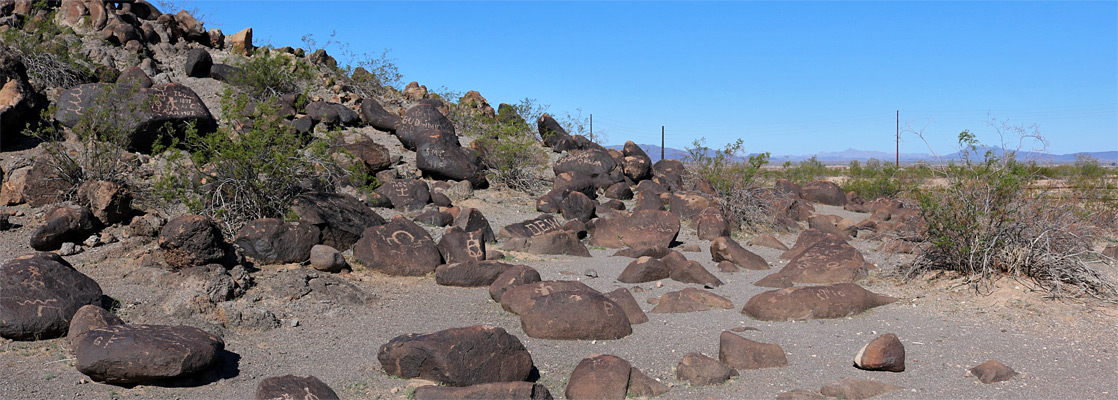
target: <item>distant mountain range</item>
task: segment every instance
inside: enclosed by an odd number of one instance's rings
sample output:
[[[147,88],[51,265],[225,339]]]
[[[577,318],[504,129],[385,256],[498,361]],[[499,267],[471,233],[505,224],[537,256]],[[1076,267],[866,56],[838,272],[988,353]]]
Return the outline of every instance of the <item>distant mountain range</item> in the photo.
[[[773,155],[770,159],[770,164],[780,165],[786,161],[797,162],[807,160],[814,156],[821,162],[831,165],[841,164],[845,165],[854,160],[864,162],[870,159],[877,159],[883,161],[892,161],[896,158],[896,154],[877,151],[871,151],[852,149],[848,149],[840,152],[822,152],[814,154],[800,155]],[[1102,152],[1088,152],[1065,154],[1056,154],[1032,152],[1020,152],[1016,155],[1018,160],[1029,161],[1034,160],[1039,163],[1060,164],[1071,164],[1075,162],[1078,155],[1086,155],[1094,158],[1103,164],[1118,164],[1118,151],[1106,151]],[[901,165],[924,161],[931,163],[960,159],[962,154],[956,151],[955,153],[943,155],[938,159],[934,155],[923,153],[900,153],[900,159]],[[638,144],[654,162],[660,160],[661,152],[660,145]],[[673,148],[663,148],[664,158],[682,160],[690,153],[686,151]],[[998,147],[984,147],[979,149],[978,157],[982,157],[987,150],[992,150],[996,153],[1004,152]],[[604,147],[621,150],[623,145],[612,145]]]

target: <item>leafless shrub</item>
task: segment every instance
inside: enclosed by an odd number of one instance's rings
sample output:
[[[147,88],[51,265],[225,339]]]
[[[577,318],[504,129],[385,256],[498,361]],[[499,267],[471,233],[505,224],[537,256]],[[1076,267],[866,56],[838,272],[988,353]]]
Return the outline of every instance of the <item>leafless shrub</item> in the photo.
[[[926,237],[929,244],[902,273],[909,278],[930,270],[946,270],[960,272],[980,292],[990,292],[997,277],[1008,276],[1029,278],[1054,297],[1074,297],[1089,296],[1108,301],[1118,301],[1118,285],[1106,278],[1095,264],[1099,257],[1091,251],[1092,242],[1098,227],[1073,204],[1050,195],[1046,187],[1034,185],[1037,175],[1027,165],[1016,160],[1017,151],[1006,151],[1004,141],[1009,136],[1017,140],[1019,150],[1024,143],[1046,144],[1035,127],[1012,126],[993,119],[989,125],[1003,138],[1003,149],[981,147],[975,135],[966,130],[958,135],[962,158],[936,168],[936,174],[945,184],[919,189],[916,193],[922,215],[927,222]]]

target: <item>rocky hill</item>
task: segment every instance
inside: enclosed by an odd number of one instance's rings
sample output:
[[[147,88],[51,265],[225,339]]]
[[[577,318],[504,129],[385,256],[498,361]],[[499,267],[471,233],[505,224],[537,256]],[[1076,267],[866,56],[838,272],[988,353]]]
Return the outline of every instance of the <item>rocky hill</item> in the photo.
[[[0,262],[0,398],[526,398],[765,398],[1092,397],[1115,391],[1117,311],[1108,303],[1052,303],[1018,281],[1002,280],[977,297],[965,278],[920,276],[910,282],[895,275],[929,244],[921,239],[927,225],[918,209],[895,199],[864,199],[827,181],[750,188],[746,211],[677,159],[658,159],[632,142],[611,150],[564,129],[554,118],[506,104],[492,105],[476,90],[455,99],[440,98],[416,82],[395,89],[379,72],[341,66],[322,49],[256,48],[251,27],[227,36],[183,11],[168,14],[143,0],[0,1]],[[744,225],[745,212],[760,223]]]

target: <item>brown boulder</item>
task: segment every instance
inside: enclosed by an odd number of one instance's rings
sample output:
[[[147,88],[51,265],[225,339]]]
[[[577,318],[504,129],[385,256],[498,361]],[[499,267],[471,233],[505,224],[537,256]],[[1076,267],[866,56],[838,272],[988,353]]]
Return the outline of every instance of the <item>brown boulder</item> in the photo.
[[[625,398],[632,368],[629,362],[617,356],[600,354],[590,356],[580,361],[571,374],[563,395],[569,400],[590,399],[616,399],[620,400]]]
[[[759,320],[776,321],[826,318],[840,318],[860,313],[872,308],[894,302],[898,299],[876,294],[852,283],[844,283],[832,285],[788,288],[763,292],[751,298],[742,309],[742,313]]]
[[[82,205],[89,207],[94,216],[105,226],[110,226],[125,219],[132,211],[131,204],[133,196],[128,189],[114,182],[100,181],[86,181],[77,189],[77,197]]]
[[[234,244],[243,250],[246,256],[265,264],[301,263],[310,259],[311,249],[319,243],[321,235],[317,228],[309,224],[287,223],[275,218],[264,218],[245,223],[234,238]]]
[[[504,310],[518,315],[534,307],[536,300],[540,297],[555,293],[570,292],[590,293],[601,294],[580,281],[537,281],[535,282],[526,282],[507,289],[500,298],[501,305]]]
[[[631,325],[641,324],[649,321],[648,317],[643,311],[629,290],[624,288],[619,288],[612,291],[602,294],[607,298],[618,304],[623,310],[629,319]]]
[[[75,269],[61,257],[52,253],[33,253],[9,260],[0,266],[0,322],[0,337],[18,340],[34,340],[54,338],[66,334],[76,311],[87,305],[100,305],[103,291],[95,281]]]
[[[541,278],[538,271],[530,267],[522,265],[514,265],[506,268],[501,274],[500,273],[489,287],[489,292],[492,300],[500,303],[505,292],[512,288],[529,283],[540,282]]]
[[[475,231],[467,232],[457,227],[449,227],[438,242],[437,247],[445,263],[449,264],[454,263],[460,263],[474,261],[480,261],[485,259],[486,247],[481,231]],[[484,284],[487,285],[492,282],[488,282]]]
[[[595,292],[583,291],[566,291],[546,295],[536,298],[530,309],[520,313],[522,328],[527,335],[535,338],[569,340],[605,340],[620,339],[632,333],[632,328],[628,317],[620,305]],[[507,299],[511,291],[503,296]]]
[[[668,278],[671,274],[671,270],[665,263],[658,259],[651,257],[645,256],[632,261],[623,271],[616,280],[625,283],[643,283]]]
[[[903,387],[876,381],[851,378],[847,378],[842,380],[829,383],[820,389],[820,393],[827,397],[856,400],[868,399],[874,397],[897,390],[904,389]]]
[[[385,197],[395,209],[402,210],[416,210],[421,208],[431,201],[430,189],[426,182],[416,179],[396,179],[391,181],[384,183],[375,189],[375,193]]]
[[[394,159],[388,149],[382,145],[371,140],[362,140],[344,146],[346,151],[362,163],[369,174],[375,174],[391,167],[399,157]]]
[[[800,197],[806,201],[810,202],[842,207],[846,204],[847,200],[845,192],[835,183],[821,180],[808,183],[802,187]]]
[[[628,392],[626,394],[639,397],[654,397],[666,393],[670,390],[668,386],[655,379],[651,378],[634,366],[630,371]]]
[[[456,216],[452,225],[468,232],[476,231],[480,231],[482,235],[482,239],[486,242],[496,242],[496,237],[488,220],[484,216],[481,211],[475,208],[465,208]]]
[[[688,381],[693,386],[720,384],[730,379],[730,377],[738,375],[737,371],[725,365],[718,361],[699,353],[687,353],[680,361],[677,365],[676,372],[677,378]]]
[[[501,248],[505,250],[526,252],[531,254],[552,255],[568,255],[584,257],[590,257],[589,249],[583,244],[579,240],[577,233],[565,230],[562,230],[528,238],[516,238],[506,241]]]
[[[788,362],[784,351],[779,345],[762,343],[749,340],[728,331],[723,331],[720,336],[719,359],[722,363],[736,369],[751,369],[776,368],[787,366]]]
[[[453,400],[492,399],[527,400],[550,400],[554,398],[544,385],[531,382],[491,382],[462,387],[456,387],[429,385],[416,388],[413,394],[414,400]]]
[[[650,257],[658,259],[667,255],[671,250],[665,247],[654,246],[652,247],[648,247],[626,248],[618,251],[613,254],[613,256],[620,256],[634,258]]]
[[[761,279],[754,285],[768,287],[790,287],[794,283],[809,283],[824,284],[853,282],[866,276],[871,265],[866,262],[858,250],[844,241],[832,235],[826,235],[795,257],[784,267],[780,271]]]
[[[723,282],[708,271],[699,263],[693,260],[688,261],[671,266],[670,278],[678,282],[700,284],[711,288],[723,285]]]
[[[905,351],[904,347],[895,334],[889,333],[880,336],[865,345],[854,357],[854,363],[856,367],[867,370],[875,370],[897,372],[903,372],[905,369]]]
[[[565,219],[586,222],[595,215],[595,210],[597,203],[582,193],[577,191],[569,193],[563,201],[559,205],[560,212]]]
[[[435,279],[437,284],[446,286],[469,287],[475,287],[490,286],[504,272],[512,265],[493,261],[475,260],[461,262],[446,264],[438,266],[435,271]]]
[[[146,325],[132,325],[120,324],[91,329],[73,339],[77,370],[95,381],[113,384],[129,384],[149,382],[182,377],[200,373],[214,366],[224,348],[224,342],[219,338],[196,328],[184,326]]]
[[[502,238],[527,238],[561,230],[562,226],[554,216],[546,214],[542,214],[536,218],[508,225],[500,229],[498,236]]]
[[[300,222],[304,222],[318,227],[322,235],[322,244],[330,246],[341,251],[349,250],[360,239],[367,228],[384,224],[385,220],[380,215],[352,196],[344,194],[326,193],[319,192],[301,194],[292,201],[291,209],[298,217]]]
[[[680,291],[666,293],[659,299],[659,303],[649,313],[681,313],[712,310],[716,308],[729,309],[733,308],[732,302],[728,299],[705,290],[694,288],[687,288]]]
[[[252,35],[253,31],[251,27],[248,27],[228,37],[228,40],[232,51],[243,56],[248,56],[252,54],[255,48]]]
[[[640,210],[627,217],[617,217],[612,219],[607,223],[596,223],[590,229],[590,245],[613,248],[630,247],[669,247],[679,233],[680,225],[679,219],[667,211],[647,210]]]
[[[80,335],[90,330],[103,327],[125,324],[121,319],[98,305],[84,305],[74,314],[69,325],[66,337],[71,349],[75,344],[75,339]]]
[[[395,134],[402,121],[398,115],[388,112],[373,98],[363,98],[361,102],[360,114],[363,120],[371,126],[379,130]]]
[[[714,240],[720,237],[729,236],[731,227],[727,222],[721,211],[712,207],[708,207],[693,218],[691,224],[700,240]]]
[[[441,262],[441,257],[437,246],[425,230],[401,215],[397,215],[387,224],[368,228],[354,246],[353,256],[368,268],[390,275],[417,276],[433,272]]]
[[[255,399],[260,400],[282,400],[303,398],[305,400],[323,400],[340,399],[335,391],[315,376],[284,375],[265,378],[258,384]]]
[[[989,360],[969,370],[970,374],[976,377],[980,381],[985,384],[1004,381],[1011,379],[1019,374],[1008,366],[1001,362],[996,360]]]
[[[767,262],[760,256],[747,250],[730,237],[719,237],[711,242],[710,249],[712,260],[716,262],[729,261],[742,268],[749,270],[766,270],[771,268]]]
[[[418,378],[444,383],[450,386],[468,386],[482,383],[495,382],[523,381],[528,378],[533,367],[532,357],[520,341],[502,328],[478,325],[469,327],[449,329],[427,334],[408,334],[396,337],[380,347],[377,357],[387,374],[407,379]]]
[[[33,249],[41,251],[57,250],[66,242],[81,243],[88,237],[96,232],[100,225],[87,207],[74,205],[60,205],[49,210],[44,217],[45,223],[34,231],[30,238],[30,245]]]
[[[217,263],[221,263],[225,257],[228,247],[216,222],[208,217],[200,215],[183,215],[170,220],[163,226],[158,238],[158,245],[163,251],[163,255],[167,264],[172,270]]]
[[[671,193],[668,198],[668,206],[671,213],[680,219],[690,219],[711,206],[710,200],[700,195],[692,193]]]

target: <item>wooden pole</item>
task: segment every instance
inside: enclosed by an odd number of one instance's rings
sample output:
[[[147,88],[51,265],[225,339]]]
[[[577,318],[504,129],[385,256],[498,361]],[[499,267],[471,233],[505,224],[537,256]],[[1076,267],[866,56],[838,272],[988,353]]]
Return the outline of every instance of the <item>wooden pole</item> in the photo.
[[[664,126],[662,126],[662,131],[661,150],[661,160],[665,159],[664,158],[664,138],[665,136],[664,131]]]
[[[900,167],[899,160],[899,110],[897,110],[896,125],[896,161],[895,167],[898,168]]]

